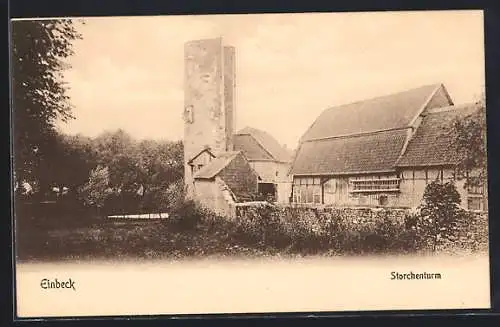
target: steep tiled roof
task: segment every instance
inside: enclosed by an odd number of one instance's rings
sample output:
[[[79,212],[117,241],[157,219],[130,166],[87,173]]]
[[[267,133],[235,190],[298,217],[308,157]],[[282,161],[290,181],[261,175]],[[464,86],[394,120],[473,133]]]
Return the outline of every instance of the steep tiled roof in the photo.
[[[248,134],[235,134],[233,140],[235,150],[243,151],[246,157],[250,160],[274,160],[270,153],[265,150],[255,139],[254,137]]]
[[[429,111],[423,119],[415,134],[408,144],[405,153],[397,162],[397,166],[404,167],[408,167],[455,164],[460,159],[460,155],[453,145],[453,121],[458,118],[463,118],[479,109],[479,104],[469,104],[458,106],[452,106]]]
[[[439,88],[445,88],[440,84],[434,84],[420,87],[406,91],[339,106],[327,109],[320,115],[302,137],[302,141],[321,138],[355,134],[367,132],[406,127],[426,104]]]
[[[215,158],[207,165],[194,174],[194,179],[209,179],[213,178],[233,160],[241,152],[237,151],[232,151],[230,152],[225,152],[220,154]]]
[[[341,138],[335,138],[305,142],[301,144],[295,160],[291,169],[291,174],[297,175],[302,174],[341,174],[371,172],[392,171],[395,163],[400,154],[406,138],[406,130],[393,130],[384,132]]]
[[[255,128],[246,127],[239,131],[234,137],[235,150],[242,150],[249,160],[269,159],[270,158],[280,162],[291,162],[291,153],[279,143],[276,139],[266,132]],[[255,140],[251,141],[247,136],[251,137]],[[262,148],[259,150],[256,148],[258,147]]]

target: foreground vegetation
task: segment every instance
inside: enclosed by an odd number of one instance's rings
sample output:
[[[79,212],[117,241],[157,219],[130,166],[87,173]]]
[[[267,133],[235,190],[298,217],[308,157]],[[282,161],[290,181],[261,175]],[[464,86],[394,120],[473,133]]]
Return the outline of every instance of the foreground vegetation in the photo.
[[[270,256],[410,254],[429,252],[443,252],[456,253],[486,251],[488,246],[488,234],[487,219],[485,215],[470,213],[452,205],[457,198],[452,196],[447,199],[438,198],[441,204],[437,211],[432,209],[432,203],[424,202],[416,213],[393,209],[373,210],[369,209],[307,208],[279,207],[271,204],[251,207],[239,212],[237,219],[230,220],[219,217],[189,201],[180,201],[168,219],[158,220],[114,220],[96,217],[88,218],[86,210],[77,220],[74,216],[54,219],[51,215],[44,219],[26,214],[17,227],[17,254],[19,260],[75,260],[159,258],[173,259],[187,257],[218,256]],[[429,186],[426,195],[435,197],[437,192],[454,191],[450,186],[435,183]]]

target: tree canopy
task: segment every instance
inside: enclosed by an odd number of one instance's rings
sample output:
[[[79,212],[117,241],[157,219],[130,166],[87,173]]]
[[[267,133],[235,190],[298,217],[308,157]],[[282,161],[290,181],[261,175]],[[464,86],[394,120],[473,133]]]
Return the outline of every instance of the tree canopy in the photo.
[[[66,59],[73,54],[73,41],[83,37],[75,28],[76,21],[67,19],[54,19],[52,20],[30,20],[13,22],[11,39],[12,87],[14,166],[15,177],[17,181],[22,182],[27,180],[40,182],[38,169],[44,166],[43,161],[50,160],[48,153],[52,151],[57,137],[55,126],[57,120],[67,121],[72,118],[72,108],[67,93],[67,86],[63,79],[64,71],[69,67]]]
[[[476,104],[478,109],[463,119],[458,119],[454,121],[454,131],[455,139],[454,138],[455,147],[464,155],[457,166],[459,175],[467,177],[466,185],[483,186],[487,180],[487,157],[486,134],[487,129],[486,120],[486,102],[484,92]]]

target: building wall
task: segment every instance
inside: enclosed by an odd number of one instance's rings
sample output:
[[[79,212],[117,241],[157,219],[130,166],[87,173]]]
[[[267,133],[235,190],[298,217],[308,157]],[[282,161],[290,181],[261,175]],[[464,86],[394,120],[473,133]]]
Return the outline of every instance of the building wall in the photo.
[[[322,190],[323,190],[323,200],[325,204],[344,206],[378,206],[382,205],[390,207],[399,207],[400,205],[398,201],[398,193],[393,191],[359,192],[353,192],[353,182],[356,181],[360,182],[364,181],[375,180],[374,184],[380,182],[386,184],[380,187],[389,188],[389,180],[397,178],[397,174],[381,174],[379,175],[365,175],[347,176],[328,178],[324,179]],[[381,196],[386,199],[381,203]]]
[[[205,152],[202,153],[197,157],[190,163],[191,169],[193,174],[195,173],[203,167],[210,163],[213,158],[212,157],[209,153],[205,151]]]
[[[234,64],[234,53],[224,47],[221,38],[212,39],[191,41],[185,44],[184,54],[185,64],[185,79],[184,92],[185,96],[184,121],[184,149],[185,171],[185,182],[188,187],[188,192],[191,193],[192,179],[191,167],[186,163],[205,147],[209,147],[215,155],[228,149],[231,143],[230,139],[233,134],[233,102]],[[226,60],[224,56],[225,52],[233,58]],[[226,79],[231,86],[224,87]],[[227,96],[228,100],[223,99]]]
[[[454,170],[450,169],[430,168],[426,169],[420,168],[422,169],[406,169],[401,172],[401,180],[400,189],[401,187],[400,203],[405,206],[412,207],[417,207],[421,202],[426,186],[436,178],[441,181],[446,182],[454,180]],[[464,188],[465,182],[464,180],[457,180],[455,183],[457,190],[461,198],[461,207],[468,208],[467,204],[468,194],[466,189]]]
[[[288,176],[288,172],[291,164],[286,163],[282,163],[271,161],[251,161],[250,164],[257,173],[261,178],[261,182],[269,183],[288,182],[290,181],[290,177]]]
[[[453,169],[447,168],[422,168],[420,169],[406,169],[397,174],[387,175],[369,175],[347,176],[322,178],[316,183],[312,177],[294,178],[293,193],[294,191],[293,202],[303,202],[304,193],[306,197],[306,202],[315,202],[314,197],[308,194],[307,188],[310,187],[314,196],[318,191],[322,193],[324,204],[336,206],[372,206],[405,207],[414,208],[421,204],[422,198],[427,184],[436,179],[445,182],[454,180],[454,173]],[[399,178],[399,192],[389,192],[385,191],[369,192],[351,192],[353,188],[352,181],[378,179],[382,180],[387,179]],[[464,187],[466,181],[462,180],[456,180],[455,183],[457,190],[461,198],[461,205],[464,209],[469,207],[468,201],[471,197]],[[381,203],[380,196],[385,196],[385,200]],[[307,185],[304,192],[303,180]],[[302,193],[298,197],[296,193]],[[486,203],[481,206],[487,207]],[[312,184],[308,181],[312,180]]]
[[[277,193],[276,202],[284,204],[290,203],[290,200],[292,196],[292,182],[278,182],[276,185]]]
[[[234,215],[234,201],[232,200],[230,192],[224,182],[219,177],[211,180],[200,180],[198,179],[194,181],[194,191],[196,196],[196,200],[203,206],[222,216],[231,217]]]
[[[236,196],[238,201],[239,201],[247,195],[254,195],[257,193],[258,185],[258,177],[256,172],[252,168],[242,153],[239,153],[218,175],[229,187]]]
[[[351,204],[350,199],[348,195],[348,177],[337,177],[335,178],[331,178],[326,180],[323,185],[323,200],[325,204],[335,204],[344,205]]]
[[[429,102],[426,107],[426,109],[440,108],[441,107],[449,106],[450,104],[449,100],[442,86],[435,94]]]
[[[279,203],[289,203],[292,195],[292,177],[288,174],[290,167],[290,163],[283,163],[271,161],[251,161],[250,164],[260,177],[262,179],[258,182],[265,183],[271,183],[275,184],[276,190],[276,201]]]

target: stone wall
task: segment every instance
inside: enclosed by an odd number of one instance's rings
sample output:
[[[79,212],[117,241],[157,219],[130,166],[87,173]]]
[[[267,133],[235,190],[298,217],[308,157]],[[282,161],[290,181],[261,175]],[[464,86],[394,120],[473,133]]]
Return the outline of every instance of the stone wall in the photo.
[[[443,239],[435,245],[434,236],[416,228],[415,221],[424,218],[408,209],[384,208],[342,208],[323,206],[294,206],[272,205],[265,203],[257,203],[246,206],[237,206],[235,221],[241,230],[258,240],[260,244],[264,244],[284,249],[296,248],[308,251],[316,249],[321,251],[328,250],[331,254],[336,252],[344,254],[351,253],[413,253],[432,250],[452,252],[463,251],[482,252],[488,249],[488,219],[486,214],[472,214],[456,217],[457,229],[449,229],[447,234],[452,237]]]
[[[233,113],[234,79],[234,52],[223,46],[221,38],[191,41],[185,44],[184,55],[185,62],[184,111],[184,150],[185,172],[185,182],[189,189],[192,185],[192,172],[187,162],[197,154],[205,147],[209,147],[216,156],[230,147],[234,121]],[[227,60],[223,59],[225,53],[232,57]]]
[[[224,46],[223,50],[223,67],[224,71],[223,76],[224,95],[223,99],[225,112],[226,151],[233,151],[233,138],[235,127],[235,79],[235,47]]]

